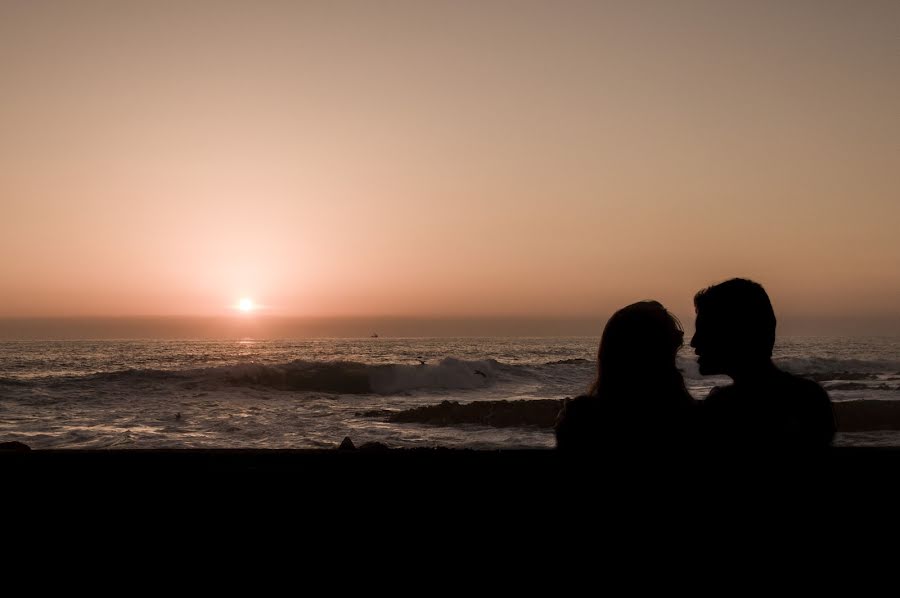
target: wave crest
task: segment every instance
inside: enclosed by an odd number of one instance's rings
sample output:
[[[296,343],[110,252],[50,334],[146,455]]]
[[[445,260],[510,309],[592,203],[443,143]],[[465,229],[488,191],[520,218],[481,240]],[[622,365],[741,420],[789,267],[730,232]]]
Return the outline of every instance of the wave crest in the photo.
[[[27,386],[34,384],[69,385],[84,385],[125,384],[137,388],[151,388],[172,384],[184,389],[213,388],[220,385],[258,387],[287,391],[306,391],[339,394],[397,394],[421,389],[460,390],[485,388],[498,382],[529,374],[527,368],[500,363],[495,360],[465,360],[449,357],[432,364],[367,364],[345,361],[312,361],[298,360],[281,364],[241,363],[233,365],[181,370],[132,369],[97,373],[80,376],[66,376],[27,380],[0,379],[0,384]]]

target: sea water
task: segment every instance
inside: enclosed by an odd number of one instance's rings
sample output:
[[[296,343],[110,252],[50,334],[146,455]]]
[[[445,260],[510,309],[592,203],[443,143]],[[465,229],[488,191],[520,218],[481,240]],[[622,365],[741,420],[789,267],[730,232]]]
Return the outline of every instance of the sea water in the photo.
[[[37,448],[332,448],[348,435],[357,444],[375,440],[393,447],[548,448],[555,445],[552,430],[538,427],[496,428],[474,425],[442,427],[421,424],[389,423],[382,414],[445,401],[560,399],[582,394],[595,376],[598,338],[376,338],[354,339],[194,341],[0,341],[0,441],[17,440]],[[900,338],[779,338],[774,361],[787,371],[814,378],[826,388],[833,401],[900,401]],[[702,400],[714,386],[728,383],[726,377],[700,377],[692,350],[686,346],[677,359],[691,393]],[[900,445],[900,430],[838,434],[837,445]]]

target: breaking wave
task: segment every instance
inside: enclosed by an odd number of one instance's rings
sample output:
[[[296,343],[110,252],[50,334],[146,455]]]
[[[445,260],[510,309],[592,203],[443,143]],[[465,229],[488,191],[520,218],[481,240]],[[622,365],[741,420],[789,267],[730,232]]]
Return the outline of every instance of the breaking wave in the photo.
[[[438,361],[420,364],[369,364],[351,361],[324,361],[298,360],[276,364],[245,362],[231,365],[184,369],[131,369],[82,375],[59,375],[18,379],[7,377],[0,378],[0,388],[26,388],[33,385],[64,386],[74,385],[83,390],[108,385],[126,386],[138,390],[154,389],[209,390],[228,386],[341,394],[363,394],[394,395],[418,391],[471,390],[486,389],[504,383],[523,382],[554,385],[564,389],[568,384],[575,393],[586,386],[595,374],[595,361],[578,358],[550,361],[534,364],[510,364],[491,359],[470,360],[448,357]],[[786,370],[817,381],[830,390],[863,390],[896,391],[900,385],[900,361],[814,358],[783,358],[775,361]],[[706,383],[710,380],[700,375],[694,357],[678,356],[678,367],[690,383]]]
[[[23,386],[40,383],[54,386],[65,385],[86,385],[125,384],[135,388],[148,388],[172,385],[185,389],[208,389],[223,386],[259,387],[287,391],[310,391],[340,394],[397,394],[417,390],[461,390],[485,388],[502,381],[511,381],[531,374],[528,367],[504,364],[495,360],[463,360],[450,357],[433,364],[388,364],[378,365],[339,361],[311,361],[299,360],[281,364],[242,363],[233,365],[182,370],[132,369],[77,376],[61,376],[28,380],[0,379],[0,384]]]

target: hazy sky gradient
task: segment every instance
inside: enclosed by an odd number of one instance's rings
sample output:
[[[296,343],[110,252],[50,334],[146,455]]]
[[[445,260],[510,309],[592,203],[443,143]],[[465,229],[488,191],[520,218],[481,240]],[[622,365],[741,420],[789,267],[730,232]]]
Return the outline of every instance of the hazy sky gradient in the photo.
[[[766,285],[783,317],[864,318],[897,327],[900,319],[900,2],[525,2],[200,2],[59,2],[2,0],[0,18],[0,317],[48,316],[223,315],[241,297],[250,296],[278,316],[593,316],[646,297],[658,299],[684,317],[696,289],[738,274]]]

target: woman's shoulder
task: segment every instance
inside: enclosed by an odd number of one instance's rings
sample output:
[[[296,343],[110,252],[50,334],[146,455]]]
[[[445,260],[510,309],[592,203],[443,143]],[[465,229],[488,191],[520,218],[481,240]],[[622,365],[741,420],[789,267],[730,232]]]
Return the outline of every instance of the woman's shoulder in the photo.
[[[600,409],[602,401],[598,397],[591,395],[581,395],[574,398],[565,399],[563,406],[560,412],[560,417],[569,416],[582,415],[595,412]]]
[[[557,442],[557,448],[565,450],[584,450],[593,442],[593,424],[596,420],[599,403],[598,398],[590,395],[582,395],[571,399],[566,399],[558,415],[554,426]]]
[[[598,402],[597,397],[589,395],[582,395],[572,398],[565,398],[557,418],[557,425],[563,420],[575,417],[581,417],[585,414],[596,410]]]
[[[569,407],[580,408],[581,406],[594,404],[598,401],[598,397],[591,395],[580,395],[573,398],[566,398],[564,401],[564,407]]]

